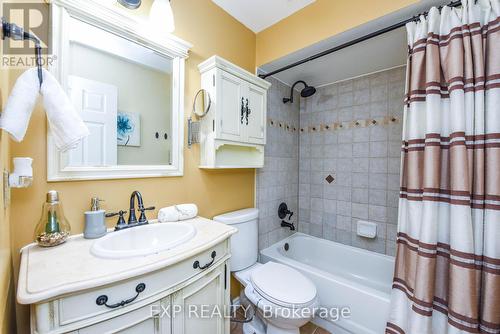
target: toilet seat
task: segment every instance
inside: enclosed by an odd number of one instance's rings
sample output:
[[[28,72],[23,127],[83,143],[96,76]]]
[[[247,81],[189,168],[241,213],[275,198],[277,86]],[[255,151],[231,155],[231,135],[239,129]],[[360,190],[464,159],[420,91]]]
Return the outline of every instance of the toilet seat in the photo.
[[[317,292],[316,288],[312,282],[298,271],[288,266],[273,262],[269,262],[256,268],[251,272],[250,283],[255,292],[268,302],[278,307],[293,308],[301,308],[308,307],[316,301]]]

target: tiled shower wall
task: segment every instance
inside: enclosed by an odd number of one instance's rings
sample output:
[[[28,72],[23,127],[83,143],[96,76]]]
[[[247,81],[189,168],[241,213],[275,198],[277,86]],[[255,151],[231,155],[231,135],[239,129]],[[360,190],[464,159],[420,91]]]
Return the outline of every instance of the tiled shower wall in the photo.
[[[315,95],[307,99],[301,99],[300,115],[299,184],[299,231],[324,238],[394,256],[395,246],[399,184],[400,153],[405,75],[405,67],[393,69],[333,84],[319,88]],[[358,219],[377,223],[377,238],[368,239],[357,236],[356,229]],[[326,129],[324,124],[342,123],[344,127]],[[326,179],[330,174],[335,180],[329,183]],[[273,137],[270,136],[269,143],[273,149]],[[294,165],[293,161],[289,161],[290,166]],[[271,242],[276,238],[267,238]],[[377,123],[371,124],[374,119]],[[294,117],[293,113],[288,117]]]
[[[272,85],[268,92],[268,101],[267,142],[265,148],[265,167],[257,170],[256,185],[256,203],[259,210],[259,249],[264,248],[292,234],[291,230],[280,227],[281,221],[278,216],[278,207],[281,202],[286,202],[289,208],[294,214],[291,220],[297,226],[298,204],[299,134],[299,94],[295,92],[293,104],[283,104],[282,99],[290,95],[290,87],[273,78],[268,78]]]

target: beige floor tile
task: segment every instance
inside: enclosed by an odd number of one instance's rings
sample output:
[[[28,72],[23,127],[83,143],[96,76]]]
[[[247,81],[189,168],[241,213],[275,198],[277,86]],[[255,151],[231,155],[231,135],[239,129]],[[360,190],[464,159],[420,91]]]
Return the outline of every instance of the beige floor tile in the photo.
[[[313,334],[314,332],[317,328],[317,326],[310,322],[300,328],[300,334]]]
[[[328,331],[320,327],[318,327],[318,328],[314,334],[333,334]]]
[[[300,328],[300,334],[332,334],[322,328],[318,327],[312,323],[308,323]],[[231,329],[230,333],[233,334],[243,334],[242,324],[238,323],[231,323]]]

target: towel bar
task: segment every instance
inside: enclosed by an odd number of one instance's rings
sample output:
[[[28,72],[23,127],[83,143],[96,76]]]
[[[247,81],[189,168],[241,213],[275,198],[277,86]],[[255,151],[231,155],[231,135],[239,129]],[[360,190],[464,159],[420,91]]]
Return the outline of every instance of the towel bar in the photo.
[[[41,86],[43,82],[42,65],[42,59],[41,55],[42,51],[41,43],[39,38],[33,34],[28,32],[25,32],[23,28],[13,23],[9,23],[3,16],[1,20],[2,29],[1,34],[1,38],[3,41],[6,37],[15,40],[32,40],[35,44],[35,50],[36,62],[38,71],[38,75],[39,81]]]

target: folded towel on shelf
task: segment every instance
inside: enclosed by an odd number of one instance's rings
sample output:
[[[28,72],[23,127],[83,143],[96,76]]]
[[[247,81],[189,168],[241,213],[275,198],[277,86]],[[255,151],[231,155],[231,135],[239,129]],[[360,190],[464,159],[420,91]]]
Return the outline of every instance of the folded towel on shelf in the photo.
[[[198,213],[198,207],[194,204],[180,204],[160,209],[158,213],[158,218],[159,222],[172,222],[184,220],[189,219],[196,217]]]
[[[88,129],[79,115],[61,86],[51,73],[43,68],[43,83],[41,87],[38,78],[37,69],[33,68],[26,71],[18,78],[7,101],[0,118],[0,128],[10,133],[14,140],[18,142],[23,140],[27,130],[30,118],[38,97],[39,93],[43,96],[43,105],[46,112],[52,136],[55,144],[59,150],[64,151],[74,147],[84,138],[89,134]]]

